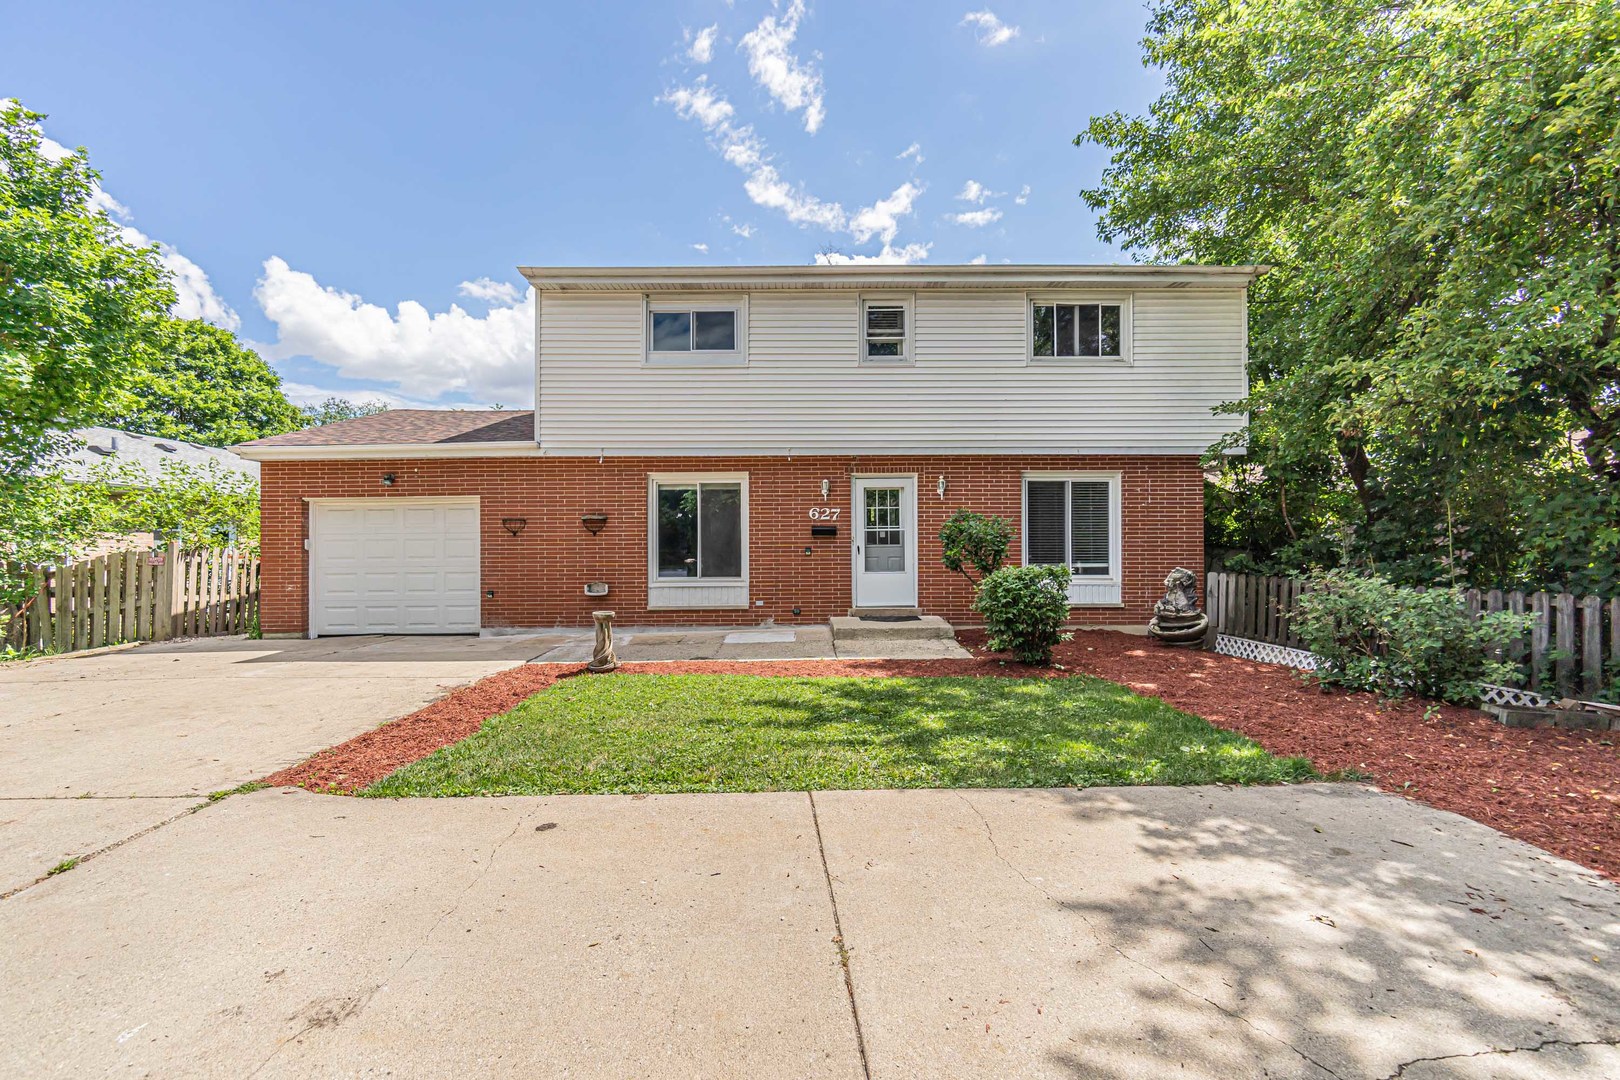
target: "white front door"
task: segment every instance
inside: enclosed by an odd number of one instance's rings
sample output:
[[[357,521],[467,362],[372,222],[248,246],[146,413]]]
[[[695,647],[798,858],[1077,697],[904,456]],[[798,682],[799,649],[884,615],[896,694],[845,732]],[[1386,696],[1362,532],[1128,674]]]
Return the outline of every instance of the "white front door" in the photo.
[[[916,533],[916,483],[913,477],[855,478],[853,502],[856,517],[854,541],[854,606],[860,608],[913,607],[917,606]]]
[[[473,633],[480,629],[479,500],[387,498],[312,504],[310,539],[311,580],[310,627],[312,635],[424,633],[428,634]]]

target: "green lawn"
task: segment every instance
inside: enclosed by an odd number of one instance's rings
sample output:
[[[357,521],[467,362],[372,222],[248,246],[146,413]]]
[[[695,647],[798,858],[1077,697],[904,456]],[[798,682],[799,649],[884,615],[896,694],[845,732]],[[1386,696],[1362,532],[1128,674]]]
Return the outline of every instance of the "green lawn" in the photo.
[[[1097,678],[796,678],[738,675],[613,675],[566,678],[485,724],[471,737],[387,776],[361,793],[373,796],[418,796],[725,791],[937,787],[1001,787],[1288,782],[1314,778],[1308,761],[1272,757],[1255,742]]]

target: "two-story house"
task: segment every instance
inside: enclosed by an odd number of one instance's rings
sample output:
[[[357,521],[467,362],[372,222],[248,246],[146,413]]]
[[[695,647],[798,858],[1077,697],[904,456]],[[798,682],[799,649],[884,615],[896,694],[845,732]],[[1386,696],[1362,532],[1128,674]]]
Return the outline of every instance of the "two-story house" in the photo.
[[[622,624],[802,623],[858,611],[916,610],[971,625],[971,587],[941,565],[938,529],[958,507],[1004,516],[1015,523],[1014,561],[1070,565],[1075,624],[1142,626],[1170,568],[1202,566],[1203,485],[1199,456],[1243,421],[1214,407],[1246,395],[1246,293],[1261,267],[846,266],[523,269],[537,293],[535,411],[396,411],[247,443],[237,450],[262,464],[262,628],[267,634],[452,633],[492,628],[586,626],[591,609],[614,608]]]

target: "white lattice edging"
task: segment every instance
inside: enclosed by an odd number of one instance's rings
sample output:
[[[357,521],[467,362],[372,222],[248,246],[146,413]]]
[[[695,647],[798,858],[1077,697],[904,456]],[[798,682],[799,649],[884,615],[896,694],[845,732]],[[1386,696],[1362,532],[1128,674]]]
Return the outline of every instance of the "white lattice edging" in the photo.
[[[1301,670],[1314,671],[1318,663],[1317,655],[1308,651],[1250,639],[1217,634],[1214,651],[1227,655],[1263,663],[1286,665]]]
[[[1482,703],[1511,707],[1543,707],[1550,704],[1551,700],[1530,690],[1490,684],[1481,684]]]

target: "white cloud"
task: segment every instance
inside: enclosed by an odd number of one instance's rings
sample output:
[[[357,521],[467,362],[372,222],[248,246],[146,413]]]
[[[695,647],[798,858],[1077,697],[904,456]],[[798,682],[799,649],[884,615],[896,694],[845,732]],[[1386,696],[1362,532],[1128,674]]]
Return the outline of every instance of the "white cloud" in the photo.
[[[969,260],[970,265],[983,265],[987,263],[987,255],[982,253]]]
[[[877,238],[891,256],[897,251],[916,251],[915,258],[926,257],[927,245],[910,245],[896,250],[891,246],[899,227],[899,219],[911,214],[923,185],[910,181],[903,183],[887,197],[850,215],[840,203],[824,200],[785,179],[774,164],[764,143],[751,126],[734,124],[735,108],[701,76],[691,85],[670,89],[657,100],[672,105],[681,118],[699,122],[722,157],[745,174],[744,189],[753,204],[782,213],[792,223],[850,235],[858,244]],[[753,228],[732,226],[734,232],[746,237]]]
[[[965,14],[960,25],[977,27],[978,41],[988,47],[1001,46],[1020,34],[1020,27],[1006,25],[992,12],[987,9]]]
[[[690,39],[690,44],[686,54],[696,64],[707,64],[712,60],[714,45],[718,31],[718,24],[713,24],[703,29]]]
[[[732,224],[730,227],[732,232],[739,237],[746,239],[751,238],[755,228],[750,224]]]
[[[458,288],[460,295],[483,301],[492,305],[509,306],[518,303],[523,293],[514,285],[508,282],[500,282],[487,277],[481,277],[474,280],[461,282]]]
[[[1003,212],[999,209],[991,207],[952,215],[952,219],[958,224],[975,228],[981,227],[995,222],[1003,216]]]
[[[920,150],[920,144],[917,142],[913,142],[903,151],[897,155],[897,160],[903,160],[907,158],[912,158],[917,165],[921,165],[925,159]]]
[[[895,190],[890,196],[862,209],[850,220],[849,230],[855,241],[864,243],[875,235],[883,242],[886,248],[895,237],[899,226],[898,218],[911,214],[916,197],[923,191],[919,185],[907,181]]]
[[[749,71],[755,81],[789,112],[804,109],[804,129],[814,135],[825,119],[824,93],[821,73],[812,65],[805,65],[789,50],[805,12],[804,0],[793,0],[779,22],[774,14],[765,16],[758,25],[741,39],[740,46],[747,54]]]
[[[932,243],[912,243],[896,249],[886,243],[878,254],[872,255],[847,254],[835,251],[817,253],[813,260],[817,265],[908,264],[926,260]]]
[[[1031,191],[1030,185],[1025,184],[1014,199],[1015,205],[1023,205],[1027,204]]]
[[[707,254],[709,250],[707,243],[698,242],[690,245],[692,249],[704,254]]]
[[[410,387],[411,392],[431,399],[460,390],[477,400],[526,401],[532,396],[534,309],[532,290],[513,305],[492,304],[487,316],[475,316],[453,303],[446,312],[431,313],[417,301],[402,301],[394,313],[359,296],[322,285],[310,274],[292,269],[282,258],[267,258],[254,294],[265,316],[275,325],[278,337],[275,343],[256,347],[271,361],[305,356],[336,369],[342,376]]]
[[[987,198],[998,197],[1005,193],[994,192],[975,180],[969,179],[965,183],[962,189],[955,197],[956,199],[977,204],[983,204]]]
[[[106,214],[119,228],[123,241],[138,247],[156,246],[158,261],[170,272],[177,299],[170,309],[171,314],[180,319],[200,319],[234,332],[240,327],[240,317],[215,291],[206,272],[197,264],[171,245],[154,240],[131,224],[132,214],[128,208],[108,193],[97,183],[92,190],[89,202],[90,209]],[[72,150],[42,134],[40,151],[49,161],[59,161],[70,155]],[[0,108],[11,104],[8,99],[0,102]]]
[[[707,83],[707,76],[700,75],[691,87],[679,87],[665,93],[659,100],[672,104],[684,119],[697,119],[700,124],[711,131],[728,122],[734,114],[734,109],[724,97],[717,95]]]
[[[431,409],[447,409],[459,407],[455,404],[427,402],[403,397],[387,391],[368,389],[333,389],[320,387],[309,383],[283,381],[280,387],[294,405],[318,405],[332,397],[338,397],[357,402],[367,403],[377,401],[386,403],[390,408]]]

